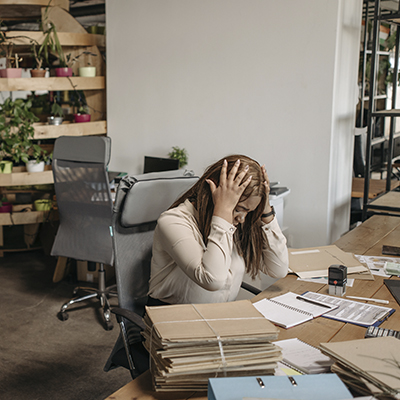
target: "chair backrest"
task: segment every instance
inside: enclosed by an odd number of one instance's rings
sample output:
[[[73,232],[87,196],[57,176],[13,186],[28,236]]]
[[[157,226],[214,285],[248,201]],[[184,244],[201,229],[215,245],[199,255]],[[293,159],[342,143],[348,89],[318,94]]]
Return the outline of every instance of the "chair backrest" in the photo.
[[[112,200],[109,185],[108,176],[106,168],[110,159],[111,141],[109,137],[86,136],[76,137],[62,136],[55,141],[52,164],[56,196],[60,219],[60,225],[50,254],[71,258],[108,264],[113,265],[113,251],[110,231],[112,212]]]
[[[115,266],[119,303],[119,307],[133,311],[138,314],[143,315],[145,305],[147,301],[148,283],[150,275],[150,269],[153,235],[157,220],[161,213],[168,209],[177,198],[191,187],[199,179],[190,172],[179,170],[124,177],[119,184],[113,210],[112,226],[113,230],[113,243],[115,259]]]

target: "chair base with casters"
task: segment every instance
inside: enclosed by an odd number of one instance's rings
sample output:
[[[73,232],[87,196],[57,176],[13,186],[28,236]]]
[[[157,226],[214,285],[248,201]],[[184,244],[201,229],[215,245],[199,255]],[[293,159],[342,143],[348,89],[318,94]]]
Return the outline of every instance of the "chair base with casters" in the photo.
[[[100,305],[102,309],[103,313],[104,327],[107,330],[113,330],[113,324],[111,320],[111,309],[110,304],[108,298],[110,296],[117,296],[116,284],[108,287],[105,286],[105,273],[104,264],[100,263],[98,274],[98,279],[99,283],[97,288],[89,287],[76,287],[73,292],[73,296],[75,296],[80,292],[86,293],[84,295],[79,297],[75,297],[69,301],[63,304],[60,310],[57,315],[58,319],[62,321],[66,321],[69,317],[67,311],[68,307],[74,304],[90,300],[96,298],[100,301]]]

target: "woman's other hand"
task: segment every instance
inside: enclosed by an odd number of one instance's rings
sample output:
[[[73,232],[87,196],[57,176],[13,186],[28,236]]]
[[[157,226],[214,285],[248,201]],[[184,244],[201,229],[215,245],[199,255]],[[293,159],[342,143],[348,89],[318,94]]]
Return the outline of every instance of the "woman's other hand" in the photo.
[[[251,181],[252,177],[250,176],[242,183],[241,183],[248,170],[248,166],[238,173],[240,164],[240,160],[237,160],[228,174],[228,164],[225,159],[221,169],[219,187],[212,180],[208,179],[206,180],[210,187],[213,199],[214,207],[214,211],[213,215],[218,216],[226,220],[230,223],[233,223],[233,212],[244,191]]]

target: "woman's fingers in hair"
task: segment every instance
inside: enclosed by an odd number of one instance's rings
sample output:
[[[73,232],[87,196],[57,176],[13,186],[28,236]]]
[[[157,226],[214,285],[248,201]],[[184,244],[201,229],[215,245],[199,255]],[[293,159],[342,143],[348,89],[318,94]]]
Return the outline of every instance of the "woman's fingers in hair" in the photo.
[[[208,184],[210,188],[212,194],[216,189],[217,188],[214,182],[210,179],[206,179],[206,181]]]
[[[224,184],[226,181],[227,175],[227,171],[228,163],[226,159],[225,159],[221,168],[220,175],[220,184]]]
[[[262,168],[263,175],[264,179],[264,184],[267,196],[269,194],[270,190],[270,181],[264,164],[261,168]]]

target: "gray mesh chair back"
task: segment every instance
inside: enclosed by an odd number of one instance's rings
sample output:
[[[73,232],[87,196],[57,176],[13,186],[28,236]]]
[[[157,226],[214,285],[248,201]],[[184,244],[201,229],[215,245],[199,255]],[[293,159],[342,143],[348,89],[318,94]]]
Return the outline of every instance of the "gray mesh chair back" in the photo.
[[[157,220],[161,213],[168,209],[177,198],[191,187],[199,179],[190,172],[180,170],[151,173],[135,176],[124,177],[119,184],[113,210],[112,224],[113,228],[113,241],[119,308],[116,312],[118,321],[121,329],[121,334],[104,369],[107,371],[118,366],[123,366],[130,369],[133,378],[142,370],[138,365],[138,361],[133,355],[136,343],[141,343],[140,327],[120,315],[129,315],[143,316],[147,300],[148,284],[150,273],[151,254],[154,230]],[[146,355],[144,355],[144,364],[147,365]],[[124,314],[124,310],[129,312]]]
[[[60,219],[60,225],[52,249],[51,254],[55,256],[61,256],[73,259],[100,263],[99,289],[90,288],[91,294],[80,298],[74,299],[63,305],[58,316],[62,320],[66,320],[68,316],[65,311],[68,305],[94,297],[107,297],[108,293],[105,287],[104,264],[113,265],[113,253],[110,229],[112,213],[112,201],[106,169],[110,159],[111,145],[111,139],[107,137],[88,136],[76,137],[59,137],[55,142],[53,157],[53,170],[55,190]],[[111,329],[112,325],[109,317],[105,315],[106,329]],[[106,303],[104,313],[109,315],[109,307]],[[102,298],[101,302],[109,303]]]

